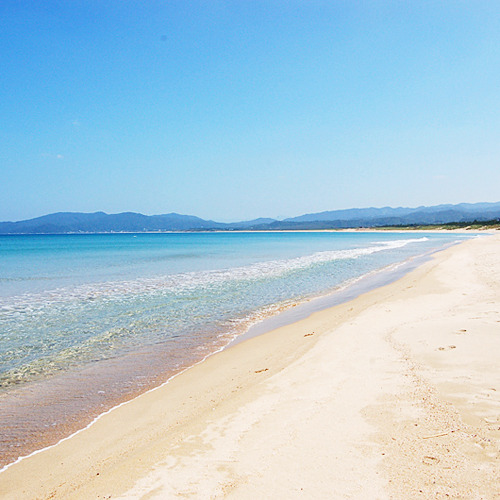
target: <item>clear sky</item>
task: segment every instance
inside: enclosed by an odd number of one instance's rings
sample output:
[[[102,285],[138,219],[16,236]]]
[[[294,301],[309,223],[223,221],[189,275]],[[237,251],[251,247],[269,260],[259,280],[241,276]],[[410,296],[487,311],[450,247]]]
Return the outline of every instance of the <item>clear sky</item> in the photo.
[[[407,206],[500,200],[500,1],[364,1],[268,0],[264,1],[114,0],[1,0],[0,11],[0,220],[19,220],[58,211],[134,211],[150,214],[177,212],[226,221],[266,216],[281,217],[342,208],[374,206]]]

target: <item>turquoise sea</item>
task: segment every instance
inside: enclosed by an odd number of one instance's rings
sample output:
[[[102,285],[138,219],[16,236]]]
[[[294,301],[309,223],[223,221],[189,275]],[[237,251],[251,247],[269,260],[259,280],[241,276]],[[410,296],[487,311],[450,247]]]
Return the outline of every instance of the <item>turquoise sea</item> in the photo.
[[[199,233],[0,236],[0,428],[0,465],[5,465],[84,426],[99,414],[115,405],[165,381],[174,374],[222,348],[257,322],[291,306],[334,291],[365,275],[469,237],[457,234],[416,233],[306,232],[250,233]]]

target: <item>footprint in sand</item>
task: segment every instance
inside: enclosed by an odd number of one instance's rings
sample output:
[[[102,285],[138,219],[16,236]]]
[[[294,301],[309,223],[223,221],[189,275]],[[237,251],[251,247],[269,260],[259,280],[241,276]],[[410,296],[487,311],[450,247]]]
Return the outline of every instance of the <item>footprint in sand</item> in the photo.
[[[427,465],[433,465],[439,463],[439,458],[431,456],[425,456],[422,460],[423,463]]]
[[[450,345],[446,347],[438,347],[437,350],[441,351],[445,351],[453,349],[456,349],[456,346],[454,345]]]

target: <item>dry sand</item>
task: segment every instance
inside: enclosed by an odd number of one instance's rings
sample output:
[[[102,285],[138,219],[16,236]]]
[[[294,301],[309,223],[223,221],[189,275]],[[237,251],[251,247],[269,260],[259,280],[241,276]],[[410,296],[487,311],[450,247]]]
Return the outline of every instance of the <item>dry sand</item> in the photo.
[[[306,319],[241,343],[220,353],[180,375],[165,386],[141,396],[103,416],[89,428],[51,448],[22,461],[0,474],[0,498],[241,498],[246,499],[269,498],[423,498],[500,498],[500,234],[462,243],[435,255],[433,259],[393,284],[374,290],[349,303],[316,313]]]

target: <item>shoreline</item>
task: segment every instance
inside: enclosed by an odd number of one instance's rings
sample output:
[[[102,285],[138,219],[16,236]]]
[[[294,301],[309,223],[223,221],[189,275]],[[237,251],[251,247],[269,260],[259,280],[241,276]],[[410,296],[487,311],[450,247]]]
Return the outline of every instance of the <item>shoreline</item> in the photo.
[[[125,492],[134,486],[139,479],[148,477],[170,448],[166,442],[182,448],[186,436],[198,436],[207,431],[207,422],[237,413],[243,402],[246,406],[262,398],[262,388],[270,379],[290,370],[291,366],[308,356],[319,342],[332,338],[331,330],[343,327],[375,304],[381,304],[397,292],[406,290],[405,283],[411,282],[415,275],[425,275],[429,268],[436,268],[436,262],[443,260],[443,254],[452,255],[454,250],[478,240],[472,239],[440,252],[428,262],[391,284],[374,289],[353,300],[313,314],[295,323],[247,340],[209,357],[171,379],[168,384],[164,384],[116,407],[86,428],[53,446],[37,452],[9,466],[0,476],[0,494],[7,483],[7,492],[15,496],[16,478],[29,477],[34,481],[23,494],[38,495],[43,491],[53,491],[62,497],[72,496],[84,498],[86,494]],[[49,486],[35,485],[36,481],[48,478],[36,476],[50,464],[55,468],[49,475]],[[123,433],[113,428],[117,422],[125,422],[129,429]],[[63,483],[63,478],[76,489],[57,489],[56,483]],[[131,475],[130,465],[140,463],[140,471]],[[144,408],[156,408],[156,415],[144,415]],[[109,451],[103,451],[99,437],[109,444]],[[101,470],[106,462],[114,463],[114,469]],[[88,474],[99,467],[99,478]],[[84,477],[92,484],[87,487],[80,481]],[[81,464],[76,457],[82,455],[86,457]],[[161,444],[156,443],[152,436],[160,437]],[[67,466],[69,460],[78,470]],[[234,377],[231,382],[227,380],[228,374]],[[144,492],[150,486],[143,486]],[[331,343],[335,346],[335,338]]]
[[[494,234],[498,233],[499,229],[481,228],[468,229],[464,228],[444,229],[440,228],[420,229],[409,227],[385,229],[376,227],[360,227],[358,228],[341,228],[319,229],[290,229],[250,230],[246,229],[236,230],[180,230],[158,231],[147,231],[135,232],[131,231],[109,232],[79,232],[57,233],[1,233],[0,236],[45,236],[84,235],[134,235],[145,234],[149,235],[156,234],[215,234],[220,233],[224,234],[239,233],[284,233],[337,232],[368,232],[391,233],[440,233],[444,234],[455,233],[471,234],[472,233],[487,233]]]
[[[238,335],[222,349],[226,349],[252,338],[265,334],[279,328],[284,327],[305,319],[314,314],[354,300],[359,296],[395,282],[417,268],[430,259],[436,253],[461,243],[463,241],[455,241],[444,245],[440,248],[431,250],[419,255],[413,256],[403,261],[390,264],[382,268],[371,271],[356,278],[351,279],[334,289],[323,294],[299,301],[294,305],[280,311],[250,325],[246,332]]]
[[[274,330],[306,319],[313,314],[353,300],[359,296],[398,280],[430,258],[435,253],[462,242],[458,240],[446,244],[441,247],[374,270],[345,282],[334,289],[316,296],[291,301],[288,305],[283,304],[275,310],[261,318],[250,321],[243,331],[220,345],[213,351],[209,352],[193,363],[185,366],[176,371],[169,371],[166,376],[159,376],[161,383],[153,383],[141,391],[136,391],[114,400],[112,405],[98,413],[93,412],[79,419],[76,424],[72,425],[69,433],[51,441],[50,436],[45,440],[46,444],[39,448],[33,449],[0,467],[0,474],[16,464],[30,457],[56,446],[60,443],[69,439],[90,427],[103,416],[107,415],[115,409],[132,402],[142,395],[158,389],[166,385],[176,377],[220,352],[231,348],[251,338],[268,333]],[[81,372],[77,371],[73,376],[91,371],[91,374],[96,367],[88,367]],[[42,380],[36,383],[44,385],[46,381]]]

